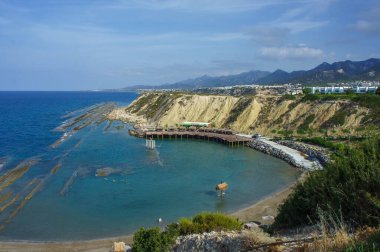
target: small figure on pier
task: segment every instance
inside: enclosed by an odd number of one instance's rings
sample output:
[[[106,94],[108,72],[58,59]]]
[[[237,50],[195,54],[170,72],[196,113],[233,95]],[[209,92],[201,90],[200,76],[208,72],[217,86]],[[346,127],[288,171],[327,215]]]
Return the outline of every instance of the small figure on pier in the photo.
[[[215,188],[218,194],[218,196],[222,196],[226,193],[225,192],[228,188],[228,184],[225,182],[221,181]]]

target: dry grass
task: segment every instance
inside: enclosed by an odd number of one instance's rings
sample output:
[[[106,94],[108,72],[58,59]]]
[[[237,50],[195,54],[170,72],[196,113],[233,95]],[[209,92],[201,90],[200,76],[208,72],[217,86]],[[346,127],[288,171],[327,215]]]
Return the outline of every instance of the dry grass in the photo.
[[[311,243],[305,244],[304,245],[299,248],[306,252],[314,252],[335,251],[341,251],[351,244],[352,244],[353,240],[351,236],[348,234],[346,230],[338,230],[334,235],[330,235],[324,234],[321,239],[318,239]]]
[[[248,250],[252,250],[251,249],[258,245],[265,244],[276,242],[276,239],[272,237],[267,233],[265,233],[262,229],[258,228],[255,228],[251,230],[244,230],[243,233],[243,240],[244,246],[242,246]]]

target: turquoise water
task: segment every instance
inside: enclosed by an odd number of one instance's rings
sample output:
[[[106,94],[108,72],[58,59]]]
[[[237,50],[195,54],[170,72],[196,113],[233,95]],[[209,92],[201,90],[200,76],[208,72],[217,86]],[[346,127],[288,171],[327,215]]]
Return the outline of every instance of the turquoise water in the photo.
[[[31,180],[35,178],[44,182],[37,192],[11,220],[7,222],[12,211],[17,205],[10,207],[2,213],[1,220],[5,227],[0,233],[0,240],[81,240],[130,234],[140,227],[155,226],[157,218],[162,217],[164,224],[177,220],[181,217],[191,216],[202,211],[218,211],[228,213],[247,206],[293,182],[300,173],[282,161],[245,147],[233,148],[217,143],[198,140],[161,140],[156,142],[157,150],[146,150],[145,140],[129,136],[127,129],[131,126],[116,122],[106,131],[107,122],[85,128],[65,141],[57,149],[47,147],[63,134],[50,131],[62,122],[61,116],[69,111],[92,105],[102,101],[130,102],[136,95],[130,94],[123,97],[106,93],[102,96],[87,98],[93,101],[86,104],[78,103],[76,107],[71,102],[70,110],[56,98],[54,102],[62,108],[50,112],[52,120],[39,123],[50,125],[43,132],[45,141],[41,139],[38,145],[24,143],[23,152],[17,151],[6,153],[0,152],[0,156],[11,157],[8,165],[2,170],[2,174],[16,165],[27,156],[38,156],[40,161],[35,165],[8,190],[21,195]],[[217,197],[213,187],[222,180],[228,182],[230,187],[224,198]],[[106,177],[95,176],[97,168],[110,167],[118,172]],[[56,163],[61,163],[62,167],[54,175],[48,175]],[[6,150],[17,149],[9,140]],[[42,138],[29,133],[29,138]],[[13,125],[21,131],[24,126]]]

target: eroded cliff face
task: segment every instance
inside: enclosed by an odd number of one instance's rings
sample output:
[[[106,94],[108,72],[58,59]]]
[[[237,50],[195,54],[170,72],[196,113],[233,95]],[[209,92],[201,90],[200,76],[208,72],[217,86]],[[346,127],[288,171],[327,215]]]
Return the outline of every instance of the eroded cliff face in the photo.
[[[142,95],[126,108],[119,108],[108,116],[112,119],[120,119],[125,121],[152,124],[164,126],[176,125],[185,121],[211,122],[214,127],[229,128],[242,133],[259,133],[265,135],[274,135],[281,134],[285,131],[293,131],[293,134],[310,134],[314,135],[330,133],[338,134],[351,133],[363,126],[363,119],[369,112],[368,108],[361,107],[349,101],[302,101],[300,97],[294,100],[287,100],[281,96],[248,96],[240,97],[216,95],[153,93],[147,93]]]

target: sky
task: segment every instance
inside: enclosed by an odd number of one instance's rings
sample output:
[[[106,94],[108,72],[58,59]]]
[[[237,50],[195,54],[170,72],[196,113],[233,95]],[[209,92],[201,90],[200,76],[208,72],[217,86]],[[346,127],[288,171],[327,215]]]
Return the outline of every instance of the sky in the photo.
[[[289,71],[311,69],[321,63],[348,60],[354,61],[380,57],[380,1],[374,0],[189,0],[0,0],[0,90],[81,90],[118,88],[135,85],[155,85],[175,82],[204,75],[216,76],[233,74],[253,70],[274,71],[278,69]]]

